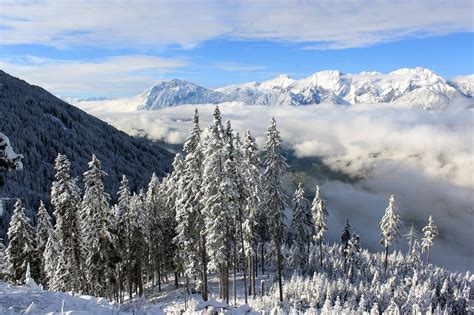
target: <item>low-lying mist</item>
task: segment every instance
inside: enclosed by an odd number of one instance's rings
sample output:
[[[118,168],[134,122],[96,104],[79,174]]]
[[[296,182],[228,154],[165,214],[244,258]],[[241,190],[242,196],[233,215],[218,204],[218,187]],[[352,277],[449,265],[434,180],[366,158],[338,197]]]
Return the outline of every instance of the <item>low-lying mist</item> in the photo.
[[[314,191],[314,186],[318,183],[327,200],[330,213],[328,236],[328,241],[338,241],[346,216],[350,219],[353,229],[361,235],[362,243],[373,250],[381,250],[379,222],[387,205],[390,194],[395,196],[406,230],[414,223],[421,238],[421,229],[431,214],[440,231],[440,236],[432,250],[432,261],[457,271],[466,271],[474,265],[474,249],[472,245],[474,220],[474,179],[473,152],[474,110],[468,109],[445,111],[428,111],[401,109],[388,105],[367,105],[345,106],[319,105],[300,107],[288,106],[278,107],[246,106],[235,104],[221,105],[224,120],[230,119],[236,131],[250,130],[262,148],[266,129],[271,117],[275,117],[285,146],[294,158],[290,160],[290,171],[302,170],[308,173],[303,179],[309,198]],[[88,110],[93,114],[131,135],[139,135],[173,144],[183,143],[191,126],[191,117],[195,106],[186,105],[153,111],[139,111],[123,113]],[[198,105],[202,128],[207,127],[212,118],[213,105]],[[400,239],[396,247],[403,250],[407,248],[405,239]],[[289,186],[289,195],[293,187]]]

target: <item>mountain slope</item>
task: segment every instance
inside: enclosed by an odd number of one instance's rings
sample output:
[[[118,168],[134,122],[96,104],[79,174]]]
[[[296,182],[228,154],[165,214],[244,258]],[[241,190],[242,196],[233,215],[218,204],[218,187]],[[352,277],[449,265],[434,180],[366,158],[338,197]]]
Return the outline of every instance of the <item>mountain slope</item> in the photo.
[[[58,153],[65,153],[71,160],[73,175],[78,176],[84,172],[93,152],[102,162],[103,168],[108,174],[104,181],[107,190],[114,198],[122,173],[129,177],[132,190],[145,187],[154,171],[161,177],[169,171],[172,155],[167,151],[150,141],[131,137],[104,122],[57,98],[42,88],[33,86],[0,70],[0,131],[9,137],[11,143],[16,152],[24,155],[23,170],[7,174],[5,187],[0,187],[0,197],[22,197],[28,207],[37,207],[39,199],[49,201],[50,189],[54,174],[54,160]]]
[[[84,109],[99,108],[115,111],[131,111],[139,109],[154,109],[185,104],[218,104],[228,102],[237,102],[249,105],[263,105],[267,106],[290,105],[307,105],[323,103],[346,105],[387,103],[391,102],[398,106],[405,108],[430,109],[440,110],[448,108],[452,103],[461,100],[468,106],[472,106],[474,102],[472,98],[472,77],[464,77],[452,82],[449,82],[431,70],[417,67],[413,69],[404,68],[385,74],[377,72],[362,72],[358,74],[345,74],[335,70],[320,71],[300,80],[295,80],[285,75],[281,75],[271,80],[260,82],[251,82],[223,87],[213,90],[204,88],[184,80],[174,80],[162,82],[138,96],[126,99],[122,99],[90,102],[84,101],[73,103]]]

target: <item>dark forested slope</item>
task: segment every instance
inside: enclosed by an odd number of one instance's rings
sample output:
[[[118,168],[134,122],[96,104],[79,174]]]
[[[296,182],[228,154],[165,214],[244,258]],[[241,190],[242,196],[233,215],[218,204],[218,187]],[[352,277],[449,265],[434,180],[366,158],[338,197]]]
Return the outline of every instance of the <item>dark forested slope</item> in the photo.
[[[0,197],[23,197],[28,209],[36,208],[40,198],[49,203],[50,189],[54,174],[54,160],[58,153],[65,153],[70,159],[74,176],[79,176],[85,171],[93,153],[102,161],[103,169],[109,174],[104,180],[107,191],[114,197],[122,174],[128,175],[132,189],[145,187],[154,171],[160,178],[169,171],[172,157],[170,153],[151,141],[131,137],[104,122],[61,100],[40,87],[31,85],[0,70],[0,131],[9,137],[15,151],[24,155],[22,171],[12,172],[6,175],[6,181],[0,189]]]

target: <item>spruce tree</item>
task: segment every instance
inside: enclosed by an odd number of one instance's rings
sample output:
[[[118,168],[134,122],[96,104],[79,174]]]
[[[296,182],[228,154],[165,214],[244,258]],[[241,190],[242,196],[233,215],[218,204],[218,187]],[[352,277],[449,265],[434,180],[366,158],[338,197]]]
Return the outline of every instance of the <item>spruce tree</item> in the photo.
[[[12,281],[19,283],[24,283],[28,263],[31,266],[37,266],[33,269],[39,272],[36,250],[35,232],[30,220],[25,214],[25,210],[20,199],[18,199],[15,204],[8,231],[9,244],[6,250],[7,257],[12,269]],[[38,279],[39,275],[35,273],[34,277]]]
[[[422,230],[424,234],[424,237],[422,238],[422,242],[421,244],[422,250],[427,252],[426,262],[428,265],[429,261],[429,258],[430,250],[433,244],[434,239],[438,236],[439,232],[438,233],[438,229],[434,223],[434,222],[431,215],[430,214],[428,221],[428,225],[423,228]]]
[[[296,232],[296,236],[295,241],[298,245],[298,249],[300,249],[299,256],[295,257],[296,260],[301,269],[303,270],[305,266],[305,259],[309,251],[310,242],[312,237],[314,233],[314,228],[311,216],[310,208],[310,204],[309,200],[304,197],[304,190],[300,182],[295,192],[293,198],[293,216],[291,224],[292,229]]]
[[[283,155],[283,150],[281,146],[281,140],[279,132],[276,127],[276,120],[272,118],[271,123],[266,134],[267,138],[265,145],[265,171],[262,180],[264,189],[265,199],[262,205],[267,213],[270,233],[273,244],[276,257],[278,273],[279,289],[279,295],[280,301],[283,301],[282,272],[283,262],[282,247],[286,237],[285,214],[286,202],[283,190],[282,178],[287,166],[286,159]]]
[[[43,202],[44,201],[40,201],[39,209],[37,214],[38,222],[36,229],[36,236],[37,252],[39,253],[40,265],[40,272],[41,270],[39,282],[45,286],[48,282],[48,275],[46,270],[46,266],[45,259],[43,253],[45,253],[48,240],[52,236],[53,232],[53,227],[51,222],[51,218]]]
[[[80,195],[80,191],[76,184],[77,180],[72,178],[70,174],[70,163],[66,155],[58,154],[55,163],[55,180],[52,185],[51,197],[51,201],[56,219],[55,234],[58,245],[58,257],[56,269],[53,277],[50,281],[50,289],[60,291],[78,291],[85,286],[85,280],[81,264],[81,251],[82,245],[79,224],[79,213],[81,201]]]
[[[202,296],[203,300],[207,301],[207,271],[204,267],[206,263],[206,251],[204,235],[204,221],[202,213],[202,205],[203,163],[204,159],[201,138],[202,132],[199,125],[199,115],[196,108],[193,118],[193,125],[190,134],[185,143],[183,149],[185,153],[184,170],[179,185],[179,196],[177,201],[176,216],[177,221],[175,242],[178,248],[180,258],[183,263],[185,275],[189,277],[193,275],[200,274],[202,279]]]
[[[147,248],[145,231],[143,229],[145,218],[145,197],[143,191],[140,191],[138,195],[134,194],[130,201],[130,234],[131,236],[130,247],[131,269],[133,281],[140,297],[143,295],[144,286],[143,281],[143,269],[146,258],[146,248]]]
[[[45,282],[50,289],[54,278],[56,270],[58,266],[58,258],[59,254],[58,245],[54,231],[52,231],[48,238],[46,243],[44,252],[42,254],[42,258],[44,263],[43,270],[45,278]]]
[[[85,249],[85,266],[87,285],[90,293],[97,296],[111,296],[112,285],[115,281],[115,265],[118,260],[118,256],[114,246],[114,236],[111,232],[112,228],[112,215],[109,204],[110,196],[105,192],[102,177],[107,175],[101,168],[101,161],[93,154],[92,159],[89,163],[89,170],[83,174],[84,182],[84,195],[82,203],[82,213],[86,214],[82,227],[82,236]]]
[[[130,225],[131,212],[130,207],[130,190],[128,186],[128,178],[123,174],[120,184],[119,189],[117,193],[118,201],[114,208],[115,211],[114,216],[114,228],[116,236],[116,248],[121,258],[117,266],[117,276],[119,284],[119,291],[122,291],[122,287],[124,286],[125,280],[127,280],[129,297],[131,300],[132,296],[132,273],[131,268],[130,245],[131,242]],[[123,301],[123,296],[120,297]]]
[[[155,173],[153,173],[147,188],[145,203],[146,205],[146,235],[148,247],[148,272],[154,281],[155,270],[159,273],[158,269],[161,262],[161,258],[163,254],[162,248],[163,240],[163,224],[162,220],[163,204],[159,194],[160,188],[160,183],[158,178]]]
[[[400,237],[401,221],[396,208],[394,196],[392,195],[389,200],[389,204],[382,219],[380,223],[381,232],[382,236],[381,243],[385,247],[384,270],[387,271],[388,261],[388,250],[393,241]]]
[[[327,219],[328,213],[325,200],[322,197],[320,193],[319,184],[316,187],[316,193],[314,199],[312,203],[311,211],[315,228],[315,232],[314,239],[319,242],[320,254],[320,265],[322,268],[323,262],[323,254],[322,245],[325,234],[327,230]]]
[[[351,232],[349,220],[347,217],[343,230],[341,237],[342,249],[342,253],[344,257],[344,272],[346,272],[347,260],[347,250],[349,242],[351,238]]]
[[[10,275],[10,266],[6,252],[6,249],[2,239],[0,237],[0,280],[5,282]]]
[[[222,123],[221,115],[218,107],[215,108],[213,123],[209,127],[204,142],[206,146],[204,150],[204,168],[203,177],[205,180],[203,187],[203,210],[205,225],[206,241],[206,245],[210,260],[209,263],[211,269],[216,269],[220,270],[221,297],[228,301],[229,294],[228,287],[228,267],[229,259],[228,226],[231,224],[230,219],[231,208],[230,210],[229,194],[232,188],[225,167],[225,150],[224,133]]]
[[[266,212],[260,207],[261,199],[261,182],[259,166],[260,162],[258,155],[258,147],[256,142],[249,131],[244,132],[244,142],[242,146],[243,159],[241,167],[241,171],[244,176],[248,193],[247,201],[245,206],[244,217],[245,217],[243,231],[244,229],[244,250],[249,262],[249,275],[251,286],[251,291],[256,297],[256,289],[257,247],[260,242],[263,253],[263,247],[268,238],[268,230],[266,225],[267,219]],[[262,266],[263,264],[263,254],[262,255]]]
[[[416,231],[414,225],[414,223],[412,223],[411,227],[409,231],[409,232],[404,235],[408,243],[408,254],[410,254],[412,249],[413,243],[416,238]]]

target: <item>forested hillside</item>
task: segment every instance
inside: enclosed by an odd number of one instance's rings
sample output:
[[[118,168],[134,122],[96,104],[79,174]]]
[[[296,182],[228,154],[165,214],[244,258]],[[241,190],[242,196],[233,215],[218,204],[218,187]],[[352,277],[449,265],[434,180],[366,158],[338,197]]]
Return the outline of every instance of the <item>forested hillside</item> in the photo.
[[[37,209],[40,198],[48,204],[54,172],[54,161],[59,152],[65,154],[70,158],[72,175],[77,176],[83,173],[93,153],[102,161],[104,171],[109,174],[104,181],[105,189],[111,193],[116,191],[121,177],[124,173],[129,178],[130,186],[134,188],[145,186],[154,171],[160,178],[169,171],[172,156],[170,153],[148,140],[134,138],[114,128],[106,123],[59,99],[40,87],[31,85],[0,70],[0,131],[7,136],[16,152],[23,155],[24,171],[7,173],[5,183],[0,189],[0,197],[21,198],[28,209]],[[10,218],[4,217],[0,237],[4,236],[4,231]],[[6,201],[7,205],[12,208],[13,202]]]

